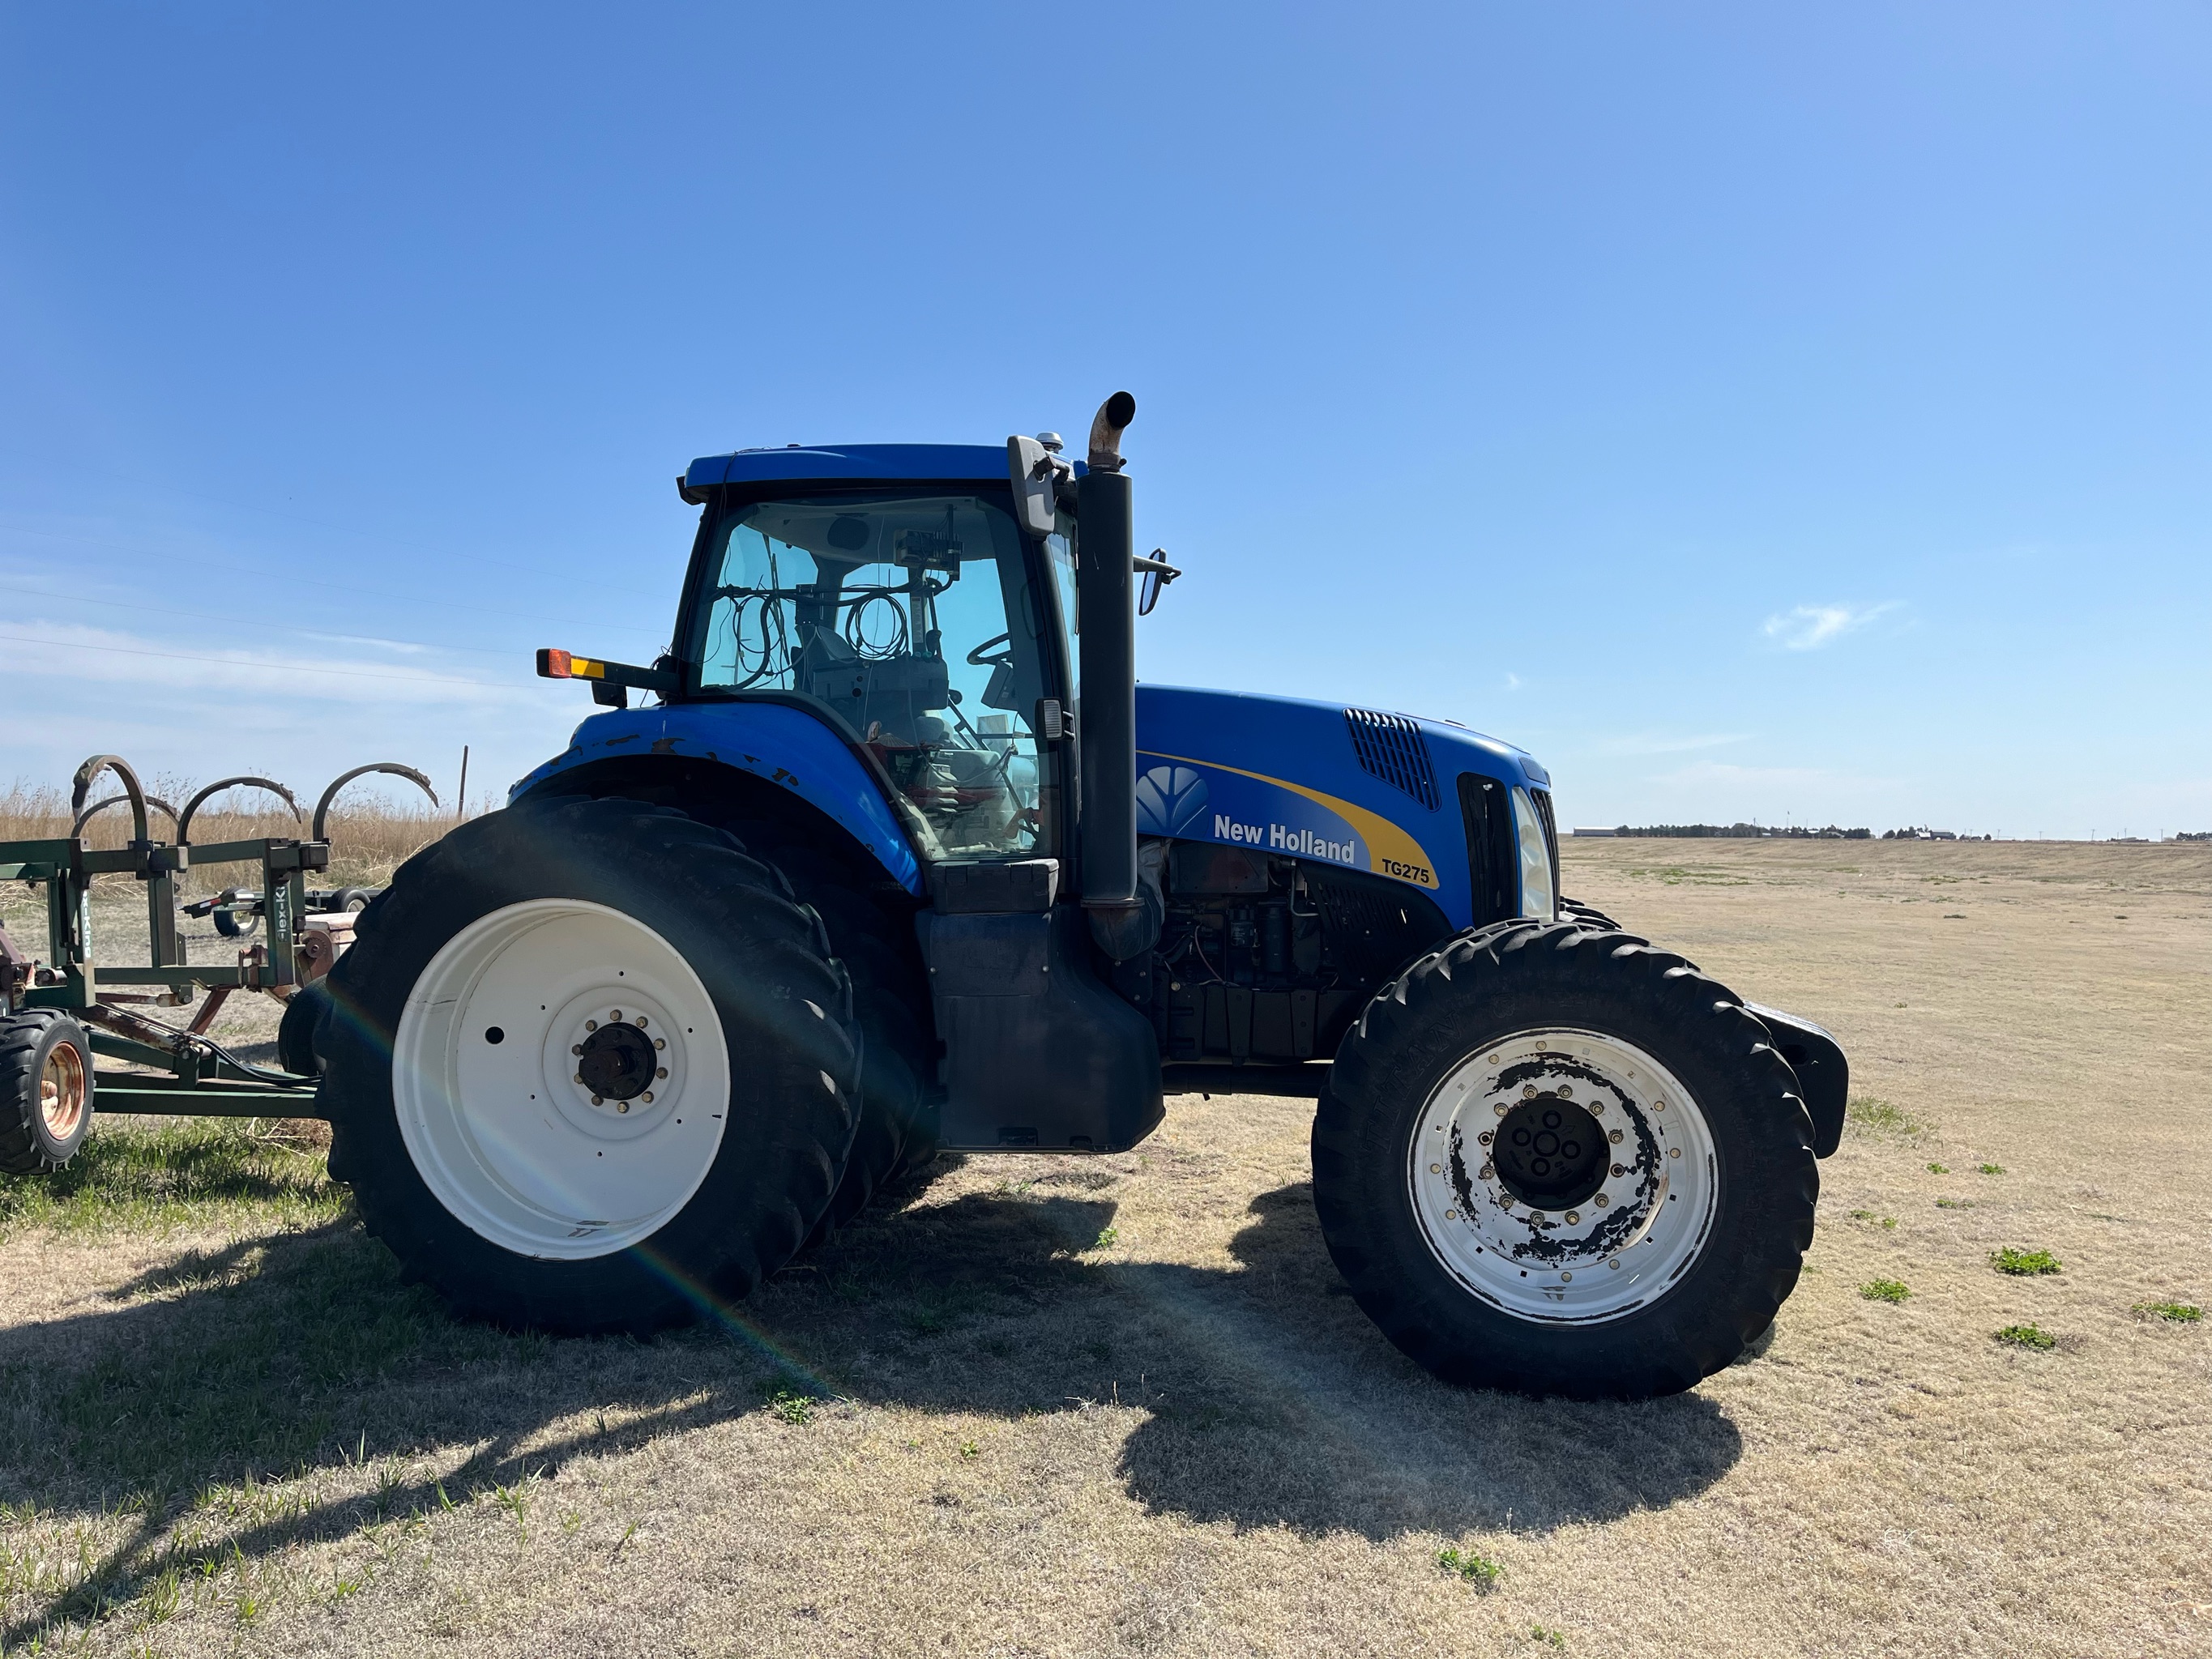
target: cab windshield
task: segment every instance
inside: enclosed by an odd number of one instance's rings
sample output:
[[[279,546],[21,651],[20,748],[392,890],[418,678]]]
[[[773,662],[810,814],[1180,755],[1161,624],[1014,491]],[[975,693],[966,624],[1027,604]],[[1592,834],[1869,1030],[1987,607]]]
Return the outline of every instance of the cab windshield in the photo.
[[[1041,850],[1039,754],[1030,726],[1046,688],[1052,627],[1027,576],[1027,550],[1008,511],[975,495],[889,493],[755,502],[733,507],[712,530],[687,656],[698,692],[794,692],[836,711],[879,759],[942,856],[1012,857]]]

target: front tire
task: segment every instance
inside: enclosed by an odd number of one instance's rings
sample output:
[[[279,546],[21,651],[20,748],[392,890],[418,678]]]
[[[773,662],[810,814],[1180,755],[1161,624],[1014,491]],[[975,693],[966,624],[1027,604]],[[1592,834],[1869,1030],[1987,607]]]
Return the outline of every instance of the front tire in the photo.
[[[314,1032],[332,1133],[331,1175],[353,1185],[367,1226],[461,1313],[508,1326],[570,1333],[643,1332],[691,1319],[740,1296],[790,1258],[830,1200],[853,1135],[860,1059],[848,985],[818,926],[773,868],[745,854],[730,837],[670,809],[614,799],[525,803],[465,824],[401,868],[327,979],[332,1006]]]
[[[1790,1069],[1735,997],[1681,959],[1621,933],[1523,920],[1468,933],[1421,960],[1376,997],[1339,1049],[1313,1133],[1316,1202],[1329,1250],[1359,1303],[1395,1345],[1446,1380],[1539,1395],[1636,1398],[1680,1392],[1729,1364],[1768,1326],[1795,1283],[1811,1239],[1818,1182],[1810,1125]]]

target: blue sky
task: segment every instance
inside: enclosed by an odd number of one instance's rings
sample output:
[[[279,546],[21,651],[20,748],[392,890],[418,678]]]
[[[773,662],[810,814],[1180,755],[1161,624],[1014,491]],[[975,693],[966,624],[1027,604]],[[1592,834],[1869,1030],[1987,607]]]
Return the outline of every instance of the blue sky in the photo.
[[[751,443],[1001,440],[1008,432],[1079,428],[1108,390],[1136,392],[1139,531],[1190,570],[1140,633],[1145,678],[1348,700],[1462,720],[1536,751],[1571,823],[1756,817],[2074,836],[2211,828],[2212,17],[2200,5],[684,8],[3,6],[0,30],[0,781],[56,781],[96,749],[173,775],[264,769],[310,789],[357,761],[392,757],[501,785],[559,747],[586,702],[528,674],[536,645],[646,659],[664,642],[694,519],[671,482],[691,456]]]

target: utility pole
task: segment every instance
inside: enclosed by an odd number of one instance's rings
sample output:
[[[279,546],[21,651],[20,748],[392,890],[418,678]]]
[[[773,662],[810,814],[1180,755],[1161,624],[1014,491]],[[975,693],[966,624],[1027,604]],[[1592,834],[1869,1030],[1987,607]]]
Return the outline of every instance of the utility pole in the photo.
[[[469,750],[469,746],[465,744],[460,765],[459,780],[455,806],[456,822],[465,821]]]

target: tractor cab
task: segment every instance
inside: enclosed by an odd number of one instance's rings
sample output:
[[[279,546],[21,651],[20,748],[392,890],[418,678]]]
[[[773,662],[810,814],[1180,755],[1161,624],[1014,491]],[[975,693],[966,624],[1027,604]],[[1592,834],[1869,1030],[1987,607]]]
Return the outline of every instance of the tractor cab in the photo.
[[[696,556],[682,651],[686,696],[698,701],[781,694],[830,713],[881,768],[926,858],[1028,858],[1054,851],[1043,814],[1045,768],[1034,726],[1041,702],[1066,696],[1062,592],[1073,573],[1065,536],[1041,549],[1021,536],[1005,501],[950,483],[833,494],[725,492]]]

